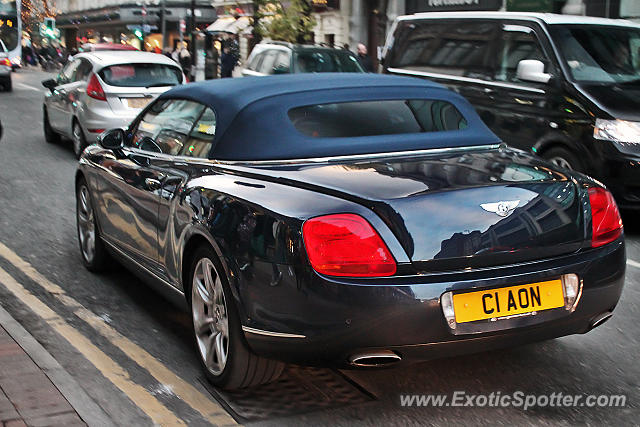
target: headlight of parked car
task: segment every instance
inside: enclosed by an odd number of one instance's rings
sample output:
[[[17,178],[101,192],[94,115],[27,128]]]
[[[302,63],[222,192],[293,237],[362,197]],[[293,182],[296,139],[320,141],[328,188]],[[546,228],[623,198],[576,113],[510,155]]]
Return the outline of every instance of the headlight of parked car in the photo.
[[[604,140],[627,143],[640,143],[640,122],[620,120],[614,120],[596,119],[596,124],[594,130],[594,138]]]

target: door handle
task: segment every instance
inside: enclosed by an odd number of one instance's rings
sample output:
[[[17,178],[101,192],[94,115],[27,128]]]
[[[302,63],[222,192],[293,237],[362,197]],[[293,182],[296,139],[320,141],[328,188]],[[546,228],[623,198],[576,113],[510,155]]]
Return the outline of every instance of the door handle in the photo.
[[[153,191],[160,189],[162,185],[161,181],[156,179],[151,178],[147,178],[144,180],[145,186],[148,190]]]

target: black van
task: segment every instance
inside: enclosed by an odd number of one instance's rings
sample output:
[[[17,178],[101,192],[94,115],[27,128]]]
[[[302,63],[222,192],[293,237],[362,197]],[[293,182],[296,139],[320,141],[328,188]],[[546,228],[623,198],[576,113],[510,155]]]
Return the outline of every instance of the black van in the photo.
[[[397,18],[388,37],[384,51],[384,72],[425,78],[439,82],[458,92],[469,100],[489,127],[505,142],[515,147],[536,153],[559,166],[584,172],[604,182],[614,193],[621,207],[640,208],[640,26],[626,21],[567,15],[503,12],[444,12],[419,14]]]

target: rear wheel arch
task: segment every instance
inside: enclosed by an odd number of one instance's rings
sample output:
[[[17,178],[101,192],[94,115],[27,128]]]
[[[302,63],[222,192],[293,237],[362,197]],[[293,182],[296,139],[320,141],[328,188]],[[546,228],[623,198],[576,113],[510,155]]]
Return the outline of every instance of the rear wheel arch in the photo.
[[[578,160],[578,172],[583,172],[590,167],[590,162],[588,156],[582,155],[569,143],[563,140],[553,139],[555,140],[550,140],[539,143],[534,147],[535,153],[540,157],[547,159],[547,156],[555,151],[562,150],[567,152]]]

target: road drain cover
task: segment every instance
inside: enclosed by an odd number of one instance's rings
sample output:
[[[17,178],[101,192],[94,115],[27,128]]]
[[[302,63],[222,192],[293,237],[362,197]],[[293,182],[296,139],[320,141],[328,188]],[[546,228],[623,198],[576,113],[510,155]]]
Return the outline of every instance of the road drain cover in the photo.
[[[337,371],[329,369],[293,366],[289,365],[278,380],[272,383],[246,390],[230,391],[223,391],[212,386],[204,379],[200,380],[213,397],[223,405],[238,422],[243,423],[284,417],[306,413],[319,410],[369,402],[375,400],[374,396],[352,381]]]

